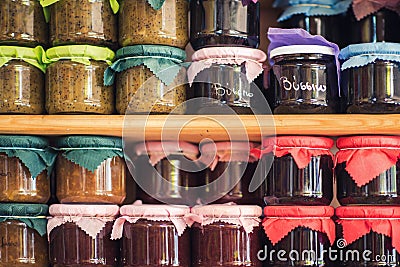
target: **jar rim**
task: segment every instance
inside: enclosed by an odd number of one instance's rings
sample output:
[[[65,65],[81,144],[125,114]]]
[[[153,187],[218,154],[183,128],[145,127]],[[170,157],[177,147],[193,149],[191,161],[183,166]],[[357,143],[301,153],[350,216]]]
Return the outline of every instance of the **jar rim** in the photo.
[[[55,204],[50,206],[49,211],[50,215],[55,217],[62,216],[72,216],[93,217],[116,217],[119,213],[119,206],[115,205],[87,205],[65,204]]]
[[[321,54],[325,55],[334,56],[335,52],[333,48],[331,47],[319,45],[291,45],[287,46],[282,46],[274,49],[270,51],[270,58],[273,59],[274,57],[287,55],[302,54]]]
[[[191,212],[194,214],[206,217],[219,218],[229,219],[240,218],[259,218],[262,214],[262,208],[258,206],[254,205],[240,205],[218,204],[214,204],[212,205],[196,206],[192,208]]]
[[[176,205],[154,204],[133,204],[131,205],[126,205],[121,207],[120,212],[121,216],[126,216],[136,218],[142,218],[144,219],[154,217],[164,217],[169,220],[168,218],[174,218],[183,217],[191,212],[189,206],[180,205]]]
[[[347,207],[341,206],[343,207],[338,207],[335,211],[336,216],[340,219],[352,219],[356,220],[363,219],[367,220],[370,219],[400,219],[400,207],[394,206],[345,206]]]
[[[313,218],[317,219],[326,218],[331,218],[334,214],[334,208],[330,206],[268,206],[264,208],[264,215],[267,219],[271,217],[276,217],[284,219],[289,218],[296,218],[301,219],[305,217]]]
[[[354,148],[382,148],[382,149],[389,148],[400,148],[400,136],[377,136],[372,135],[370,136],[360,136],[342,137],[337,140],[337,146],[339,149]]]

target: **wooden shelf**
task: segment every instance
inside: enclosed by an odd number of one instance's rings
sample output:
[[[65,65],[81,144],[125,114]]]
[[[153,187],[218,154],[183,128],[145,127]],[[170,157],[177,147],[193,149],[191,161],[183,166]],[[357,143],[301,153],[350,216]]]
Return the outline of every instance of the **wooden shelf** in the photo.
[[[129,136],[139,139],[145,134],[147,140],[159,140],[162,135],[166,138],[171,138],[179,133],[181,140],[189,140],[193,142],[197,142],[205,138],[211,138],[217,141],[229,139],[227,129],[233,141],[240,138],[246,128],[250,141],[259,141],[261,134],[273,134],[276,128],[276,134],[285,135],[312,135],[335,136],[362,134],[400,134],[400,114],[398,115],[281,115],[273,116],[258,116],[259,121],[253,116],[248,115],[235,117],[222,115],[214,116],[193,116],[189,115],[179,116],[129,116],[125,122],[125,117],[121,115],[100,116],[96,115],[31,115],[27,116],[11,115],[0,115],[0,134],[52,135],[75,135],[80,134],[122,136],[124,124],[131,125]],[[146,132],[140,131],[146,124]]]

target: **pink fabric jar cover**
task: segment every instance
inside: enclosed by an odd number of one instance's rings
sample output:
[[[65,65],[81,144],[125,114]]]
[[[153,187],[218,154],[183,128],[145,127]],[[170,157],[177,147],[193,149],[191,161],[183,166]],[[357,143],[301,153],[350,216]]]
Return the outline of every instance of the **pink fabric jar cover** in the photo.
[[[380,9],[385,8],[392,10],[400,14],[400,1],[398,0],[353,0],[353,10],[357,20],[360,20],[365,17],[380,10]]]

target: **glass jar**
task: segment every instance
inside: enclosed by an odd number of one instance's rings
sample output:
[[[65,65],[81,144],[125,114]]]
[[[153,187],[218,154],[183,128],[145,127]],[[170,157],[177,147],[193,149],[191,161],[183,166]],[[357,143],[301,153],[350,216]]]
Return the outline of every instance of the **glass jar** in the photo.
[[[184,103],[186,99],[186,71],[182,64],[186,58],[185,51],[174,47],[153,45],[139,45],[121,48],[117,52],[116,61],[107,69],[104,79],[106,85],[112,85],[115,79],[116,87],[116,105],[118,114],[168,114],[172,112],[176,114],[183,114],[185,110]]]
[[[256,1],[246,1],[246,6],[242,0],[200,0],[190,2],[190,40],[192,47],[196,50],[206,47],[225,46],[243,46],[257,48],[260,41],[260,4]]]
[[[166,45],[185,49],[189,39],[188,34],[188,13],[189,5],[187,0],[158,0],[154,1],[144,0],[122,0],[121,3],[119,17],[119,44],[124,47],[126,46],[146,44]]]
[[[0,70],[0,113],[7,114],[42,114],[45,112],[44,105],[44,73],[46,68],[42,60],[43,48],[39,47],[33,48],[18,47],[4,46],[0,46],[1,59]]]
[[[17,45],[33,47],[39,45],[47,45],[48,31],[48,27],[45,19],[44,12],[38,0],[5,0],[0,2],[0,44]]]
[[[220,204],[232,202],[237,204],[254,205],[263,205],[263,191],[261,186],[255,192],[249,192],[250,183],[255,175],[258,164],[258,159],[251,154],[250,150],[258,146],[256,143],[241,142],[218,142],[216,143],[207,143],[201,146],[200,152],[202,156],[201,160],[206,164],[207,168],[202,172],[201,176],[205,178],[206,191],[213,195],[213,204]],[[205,199],[206,203],[209,201]]]
[[[400,44],[390,43],[371,43],[369,44],[362,44],[350,45],[341,51],[340,57],[344,62],[342,66],[342,79],[343,87],[348,95],[347,108],[347,113],[374,113],[378,114],[387,113],[400,113],[400,87],[398,83],[400,76],[399,65],[400,61],[396,52],[400,48]]]
[[[265,245],[263,253],[259,254],[261,258],[267,266],[314,266],[318,267],[329,266],[333,266],[330,257],[331,253],[327,253],[334,242],[335,238],[335,226],[334,222],[331,218],[334,214],[334,208],[327,206],[268,206],[264,208],[264,217],[263,225],[265,232],[264,243]],[[283,251],[287,253],[274,253],[273,252]]]
[[[120,138],[95,136],[72,136],[62,138],[57,141],[57,148],[62,151],[57,158],[56,167],[57,198],[62,203],[95,203],[122,204],[126,196],[126,165],[123,157],[122,146],[122,141]]]
[[[105,46],[115,49],[118,41],[117,24],[117,19],[115,14],[118,10],[118,4],[116,0],[41,0],[41,6],[50,8],[50,42],[52,46],[82,44]]]
[[[104,86],[103,81],[104,73],[114,56],[113,52],[106,48],[83,45],[79,46],[68,46],[54,47],[46,51],[47,56],[52,63],[47,67],[45,88],[46,92],[46,109],[49,114],[112,114],[114,111],[114,90],[112,86]]]
[[[62,267],[81,266],[87,267],[92,266],[117,267],[119,256],[119,242],[111,239],[111,236],[113,224],[119,212],[119,207],[115,205],[67,205],[58,204],[50,206],[50,215],[54,217],[49,219],[48,225],[48,229],[50,262],[52,266]]]
[[[251,48],[237,47],[214,47],[212,48],[204,48],[194,53],[192,57],[192,63],[188,70],[189,83],[191,86],[187,91],[188,99],[191,99],[187,106],[187,114],[252,114],[257,108],[253,98],[258,97],[253,80],[263,72],[263,68],[262,63],[266,60],[267,56],[263,51]]]
[[[1,240],[0,251],[0,267],[21,267],[25,266],[34,267],[49,267],[48,254],[48,244],[46,236],[46,227],[48,207],[47,205],[34,204],[0,204],[0,236]]]
[[[337,223],[338,240],[336,245],[340,245],[341,252],[346,256],[341,262],[337,262],[335,266],[343,266],[350,267],[367,266],[371,267],[384,266],[398,266],[400,263],[400,252],[397,239],[400,223],[400,208],[396,207],[368,206],[359,206],[355,207],[338,207],[335,212],[338,218]],[[340,242],[340,240],[345,240],[345,242]]]
[[[121,218],[117,219],[113,229],[113,233],[119,233],[112,238],[122,238],[121,245],[122,245],[121,266],[126,267],[141,267],[148,266],[155,267],[168,266],[187,267],[191,266],[190,259],[190,233],[185,220],[185,215],[189,215],[190,207],[180,206],[156,205],[141,205],[136,203],[134,204],[121,207]]]
[[[333,155],[330,151],[334,144],[332,139],[322,137],[302,136],[281,136],[274,138],[267,138],[263,140],[263,145],[266,151],[271,151],[275,156],[271,169],[267,177],[265,185],[265,195],[264,200],[267,205],[329,205],[333,198],[333,170],[334,164],[333,159]]]
[[[242,267],[247,266],[262,267],[262,262],[256,257],[261,247],[261,236],[260,217],[262,213],[262,209],[258,206],[234,205],[208,205],[206,206],[199,206],[192,208],[192,213],[199,216],[194,218],[195,223],[192,226],[192,267],[220,266],[225,267],[235,266]]]
[[[400,138],[396,136],[353,136],[355,137],[340,138],[336,141],[339,151],[336,155],[336,165],[335,169],[337,184],[337,198],[342,205],[400,205],[400,161],[397,157],[400,153]]]
[[[276,77],[275,82],[275,105],[274,114],[297,114],[302,113],[306,114],[325,113],[335,113],[339,112],[339,94],[337,72],[335,61],[335,54],[333,49],[329,47],[316,45],[292,45],[275,48],[270,52],[270,56],[274,62],[273,70]]]

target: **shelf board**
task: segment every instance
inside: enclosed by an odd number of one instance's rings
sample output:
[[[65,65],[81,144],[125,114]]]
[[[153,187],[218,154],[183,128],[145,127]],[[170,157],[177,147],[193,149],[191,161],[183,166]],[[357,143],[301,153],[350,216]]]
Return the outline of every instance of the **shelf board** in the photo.
[[[0,134],[59,135],[73,135],[82,134],[116,136],[122,136],[124,124],[134,125],[133,131],[128,132],[130,137],[140,139],[144,133],[139,130],[146,124],[145,136],[147,140],[159,140],[162,135],[166,138],[171,138],[175,134],[179,134],[181,140],[189,140],[193,142],[198,142],[205,138],[209,138],[219,141],[228,139],[228,128],[231,135],[231,140],[237,140],[245,127],[250,141],[259,141],[261,134],[272,134],[276,129],[276,134],[285,135],[312,135],[337,136],[363,134],[400,134],[400,114],[396,115],[339,115],[281,115],[271,116],[258,116],[259,121],[252,115],[233,116],[226,115],[210,116],[194,116],[190,115],[174,116],[155,115],[150,117],[138,115],[132,115],[125,121],[125,116],[119,115],[102,116],[98,115],[30,115],[26,116],[14,115],[0,115]]]

